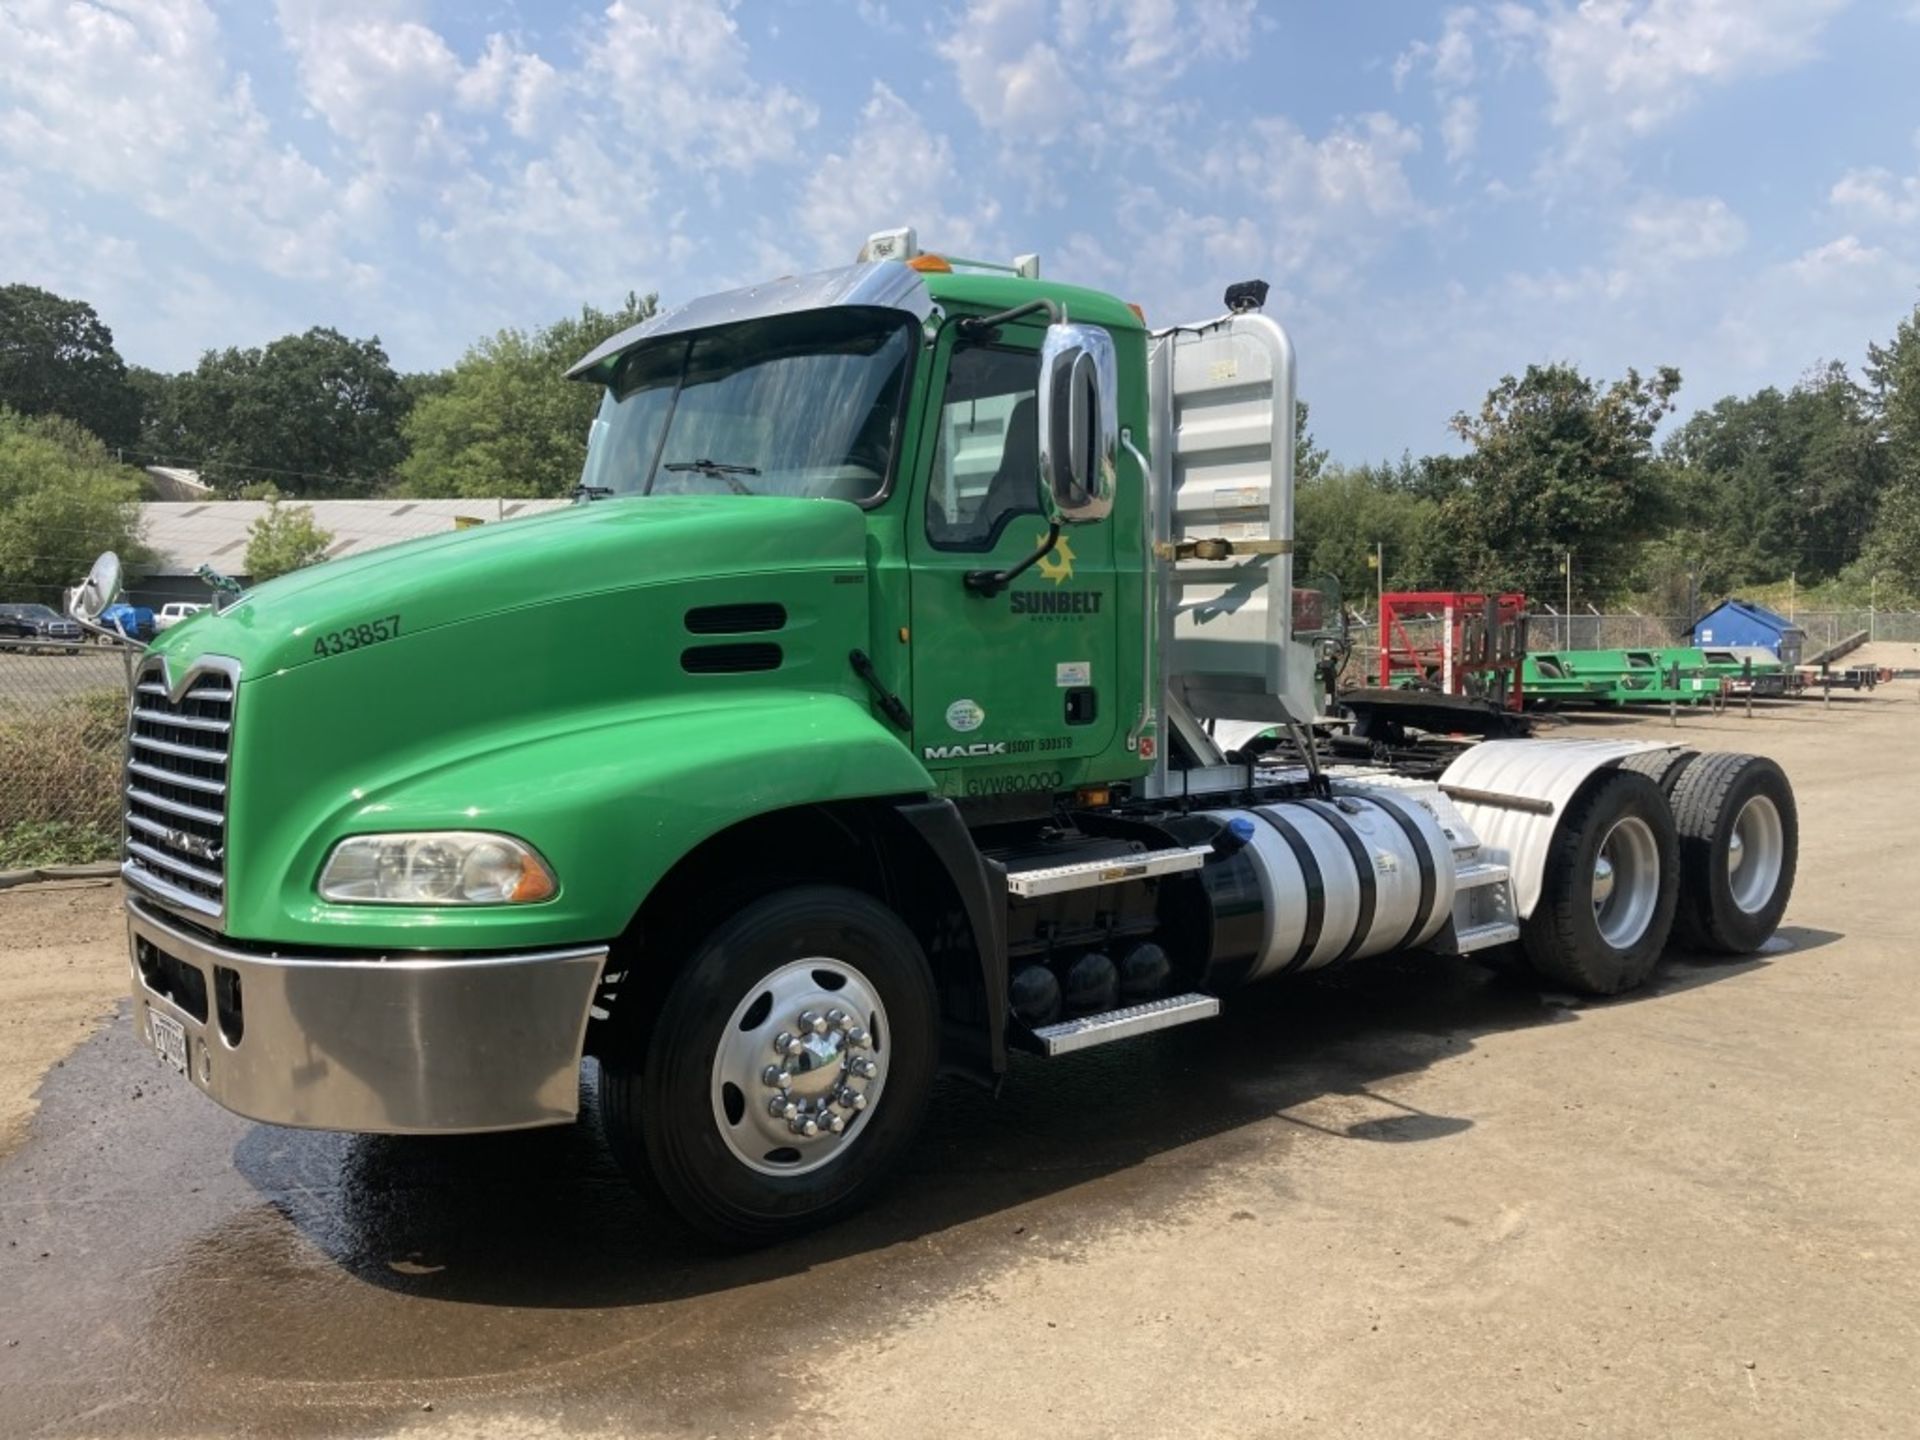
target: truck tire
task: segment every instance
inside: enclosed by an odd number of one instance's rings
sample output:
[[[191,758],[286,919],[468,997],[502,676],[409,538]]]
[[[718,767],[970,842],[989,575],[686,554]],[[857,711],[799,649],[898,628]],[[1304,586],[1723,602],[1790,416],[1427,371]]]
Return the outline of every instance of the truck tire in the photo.
[[[915,1135],[937,1067],[940,1035],[936,989],[914,934],[878,900],[852,889],[809,885],[781,890],[745,905],[696,944],[653,1020],[642,1056],[630,1039],[603,1058],[602,1113],[610,1144],[630,1173],[706,1237],[733,1248],[768,1244],[831,1222],[863,1204]]]
[[[1683,774],[1671,797],[1680,839],[1682,884],[1675,936],[1690,948],[1725,954],[1750,953],[1774,934],[1790,897],[1797,864],[1797,813],[1790,785],[1777,763],[1764,757],[1732,753],[1705,754]]]
[[[1663,795],[1670,797],[1681,777],[1697,757],[1699,752],[1683,748],[1642,753],[1629,756],[1619,762],[1619,768],[1645,775],[1658,785]]]
[[[1674,817],[1656,782],[1639,772],[1616,770],[1604,773],[1571,803],[1549,842],[1539,901],[1522,925],[1522,946],[1536,975],[1584,994],[1611,995],[1636,987],[1651,976],[1668,938],[1678,898],[1679,864]]]

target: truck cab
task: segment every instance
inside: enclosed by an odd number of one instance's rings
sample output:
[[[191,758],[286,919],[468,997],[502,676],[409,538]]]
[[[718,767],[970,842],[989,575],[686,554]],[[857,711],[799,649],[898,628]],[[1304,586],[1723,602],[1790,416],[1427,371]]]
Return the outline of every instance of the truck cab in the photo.
[[[1642,744],[1514,741],[1411,747],[1340,765],[1314,730],[1316,655],[1290,634],[1294,353],[1245,285],[1220,317],[1156,332],[1117,297],[1041,279],[1032,256],[1003,267],[925,254],[906,229],[875,236],[857,265],[694,300],[609,339],[569,372],[602,392],[576,506],[336,561],[259,586],[157,639],[138,670],[129,722],[124,861],[137,1018],[155,1052],[223,1106],[274,1123],[371,1132],[440,1133],[568,1123],[577,1116],[583,1055],[599,1057],[600,1114],[622,1163],[694,1227],[729,1243],[764,1243],[859,1206],[908,1144],[940,1073],[997,1088],[1019,1052],[1046,1061],[1214,1015],[1239,986],[1409,949],[1450,956],[1515,945],[1549,982],[1612,994],[1646,978],[1676,924],[1703,946],[1750,949],[1771,934],[1790,892],[1797,836],[1790,788],[1771,762]],[[111,598],[106,563],[69,602],[84,619]]]

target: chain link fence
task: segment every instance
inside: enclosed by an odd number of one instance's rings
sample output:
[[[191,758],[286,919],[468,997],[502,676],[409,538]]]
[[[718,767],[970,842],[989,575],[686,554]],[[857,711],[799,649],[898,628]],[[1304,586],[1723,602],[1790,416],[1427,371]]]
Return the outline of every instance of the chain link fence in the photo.
[[[87,643],[76,646],[0,638],[0,871],[106,860],[118,850],[121,783],[131,650]]]

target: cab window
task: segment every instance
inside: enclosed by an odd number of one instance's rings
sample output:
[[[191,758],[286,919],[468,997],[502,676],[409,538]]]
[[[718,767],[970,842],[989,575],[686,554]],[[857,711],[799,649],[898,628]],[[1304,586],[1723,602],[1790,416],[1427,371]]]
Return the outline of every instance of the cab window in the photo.
[[[1007,525],[1017,517],[1040,515],[1037,405],[1038,353],[990,347],[970,347],[955,351],[950,359],[926,503],[926,529],[931,544],[944,550],[981,551],[992,548]]]

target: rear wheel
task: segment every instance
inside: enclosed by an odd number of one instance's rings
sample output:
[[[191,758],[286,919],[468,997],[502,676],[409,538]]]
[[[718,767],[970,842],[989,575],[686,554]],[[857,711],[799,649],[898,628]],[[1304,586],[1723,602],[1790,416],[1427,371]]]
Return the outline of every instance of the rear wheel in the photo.
[[[810,886],[784,890],[751,903],[700,942],[666,996],[641,1055],[635,1042],[615,1043],[606,1057],[603,1114],[610,1142],[624,1164],[694,1227],[726,1245],[766,1244],[837,1219],[865,1201],[913,1137],[935,1074],[939,1039],[937,1003],[929,969],[914,935],[870,895],[835,887]]]
[[[1721,753],[1704,755],[1683,774],[1673,793],[1673,808],[1679,831],[1683,878],[1677,925],[1678,937],[1690,947],[1722,953],[1746,953],[1758,949],[1775,932],[1790,897],[1797,863],[1797,813],[1790,785],[1776,763],[1761,756]]]
[[[1654,970],[1670,932],[1677,900],[1679,868],[1675,822],[1656,782],[1641,773],[1616,770],[1598,779],[1567,809],[1549,845],[1539,901],[1522,926],[1522,942],[1528,961],[1538,976],[1588,994],[1615,994],[1642,984]]]

